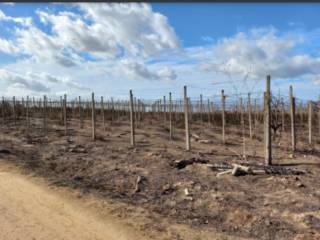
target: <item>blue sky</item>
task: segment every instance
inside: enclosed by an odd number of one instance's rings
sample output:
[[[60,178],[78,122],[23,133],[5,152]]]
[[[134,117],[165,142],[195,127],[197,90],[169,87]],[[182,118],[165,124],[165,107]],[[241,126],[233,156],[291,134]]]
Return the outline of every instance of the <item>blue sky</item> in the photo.
[[[219,95],[222,88],[231,95],[242,93],[263,91],[265,75],[272,74],[272,91],[287,95],[289,84],[293,85],[296,97],[303,99],[317,99],[319,95],[320,73],[320,4],[286,3],[279,4],[271,3],[254,4],[250,3],[188,3],[116,4],[59,4],[37,3],[16,3],[14,4],[0,4],[0,94],[8,96],[13,95],[21,96],[26,94],[38,96],[45,94],[52,97],[57,97],[64,93],[74,96],[81,95],[89,96],[92,90],[98,95],[126,98],[130,88],[139,97],[151,99],[159,98],[171,91],[176,97],[181,97],[183,85],[187,85],[191,98],[198,98],[199,94],[213,98]]]

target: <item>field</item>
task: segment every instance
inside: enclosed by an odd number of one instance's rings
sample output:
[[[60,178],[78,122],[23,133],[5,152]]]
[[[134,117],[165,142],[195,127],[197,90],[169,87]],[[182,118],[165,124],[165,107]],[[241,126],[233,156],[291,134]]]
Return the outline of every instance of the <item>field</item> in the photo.
[[[190,150],[186,151],[184,113],[176,108],[171,117],[171,140],[170,135],[168,105],[166,111],[142,111],[132,112],[131,117],[135,118],[135,143],[131,145],[130,109],[117,110],[108,106],[104,109],[97,105],[93,117],[89,101],[80,112],[75,102],[65,107],[58,102],[42,106],[33,105],[27,111],[25,102],[16,103],[13,116],[9,101],[2,104],[4,117],[1,128],[0,153],[1,161],[9,161],[48,180],[56,186],[77,189],[84,195],[93,194],[99,198],[121,203],[121,207],[115,209],[114,214],[120,218],[137,219],[134,227],[144,232],[148,237],[159,239],[320,239],[320,140],[317,114],[313,115],[312,144],[308,143],[309,139],[308,108],[302,109],[302,113],[297,113],[296,150],[292,153],[289,111],[284,111],[281,122],[286,124],[272,136],[272,165],[265,167],[265,156],[263,111],[256,108],[252,116],[252,136],[249,136],[248,109],[236,111],[230,106],[226,109],[225,144],[222,139],[221,108],[212,113],[208,107],[189,113],[190,141]],[[251,167],[255,172],[239,176],[228,174],[217,174],[232,168],[234,164]],[[91,118],[95,120],[95,128],[93,133]]]

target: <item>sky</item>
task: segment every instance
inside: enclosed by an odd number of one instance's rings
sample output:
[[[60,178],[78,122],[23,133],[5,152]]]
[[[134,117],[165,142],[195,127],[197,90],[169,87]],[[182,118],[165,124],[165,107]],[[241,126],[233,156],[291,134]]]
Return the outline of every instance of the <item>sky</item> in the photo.
[[[57,98],[65,93],[72,97],[82,96],[89,97],[92,91],[98,96],[127,99],[131,88],[135,96],[145,99],[158,99],[172,91],[173,98],[182,98],[184,84],[188,89],[188,95],[193,99],[197,99],[201,93],[205,98],[218,99],[223,88],[227,97],[245,95],[249,92],[260,96],[264,89],[266,76],[271,75],[272,93],[288,96],[289,84],[293,86],[295,96],[300,99],[319,99],[320,91],[320,4],[310,3],[137,3],[0,3],[0,95],[22,97],[27,95],[39,97],[46,95],[51,98]]]

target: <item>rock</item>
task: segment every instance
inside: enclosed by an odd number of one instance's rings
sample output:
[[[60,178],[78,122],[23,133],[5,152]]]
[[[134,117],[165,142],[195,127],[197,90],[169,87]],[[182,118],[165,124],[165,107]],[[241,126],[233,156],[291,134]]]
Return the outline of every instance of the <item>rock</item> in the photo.
[[[147,179],[143,176],[140,176],[140,174],[137,178],[135,187],[134,192],[135,193],[142,191],[141,190],[140,184]]]
[[[252,168],[243,166],[235,164],[234,164],[234,168],[232,170],[232,175],[235,176],[241,176],[246,175],[252,173],[251,169]]]
[[[272,225],[272,222],[268,219],[265,220],[265,225],[269,226]]]
[[[191,195],[190,194],[188,190],[188,188],[185,188],[184,191],[185,195],[187,196]]]
[[[302,183],[300,182],[299,181],[296,185],[296,186],[301,188],[306,186]]]

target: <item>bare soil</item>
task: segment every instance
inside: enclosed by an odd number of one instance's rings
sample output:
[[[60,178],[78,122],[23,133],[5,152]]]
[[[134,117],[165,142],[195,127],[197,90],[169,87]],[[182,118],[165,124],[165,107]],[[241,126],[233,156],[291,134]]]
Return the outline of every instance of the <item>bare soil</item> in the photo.
[[[84,240],[102,240],[106,239],[111,240],[143,240],[147,238],[121,221],[112,216],[105,214],[101,214],[101,207],[96,206],[98,202],[93,198],[80,199],[75,191],[68,191],[65,189],[58,189],[49,188],[47,183],[38,178],[34,178],[30,176],[21,175],[17,169],[11,165],[0,162],[0,190],[1,194],[0,203],[0,239],[7,240],[11,240],[22,239],[26,240],[37,239],[58,239],[71,240],[75,239]]]
[[[48,136],[43,136],[40,119],[33,120],[32,131],[27,134],[22,122],[18,122],[18,127],[8,124],[1,129],[0,152],[0,160],[13,162],[27,171],[46,178],[53,185],[76,189],[81,192],[81,196],[93,195],[97,198],[121,204],[110,212],[121,219],[135,219],[133,227],[145,233],[148,237],[158,239],[313,239],[320,239],[320,148],[319,139],[315,139],[315,143],[312,147],[305,144],[307,135],[299,131],[298,151],[292,157],[289,144],[289,133],[275,139],[273,144],[274,158],[273,163],[278,166],[305,172],[299,175],[290,173],[249,175],[237,177],[231,175],[217,176],[218,171],[209,168],[207,164],[229,165],[235,163],[256,167],[260,167],[263,163],[262,133],[256,128],[256,137],[252,140],[246,139],[246,158],[242,157],[243,146],[240,128],[229,126],[227,130],[227,145],[221,144],[221,128],[193,122],[191,130],[196,136],[191,138],[192,150],[187,153],[184,149],[184,130],[180,127],[174,129],[174,140],[170,141],[168,130],[161,122],[147,121],[140,125],[136,132],[137,146],[133,148],[130,144],[130,127],[128,122],[120,122],[108,123],[105,132],[99,122],[96,142],[91,140],[90,122],[87,122],[84,129],[79,129],[77,120],[73,120],[69,126],[69,137],[64,136],[63,126],[51,121]],[[177,162],[182,160],[189,163],[177,166]]]

